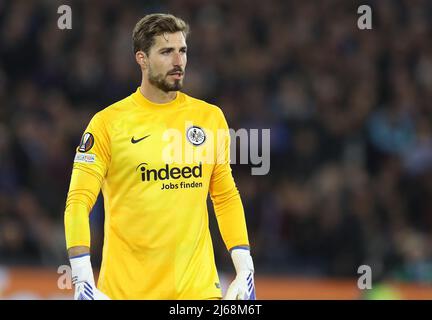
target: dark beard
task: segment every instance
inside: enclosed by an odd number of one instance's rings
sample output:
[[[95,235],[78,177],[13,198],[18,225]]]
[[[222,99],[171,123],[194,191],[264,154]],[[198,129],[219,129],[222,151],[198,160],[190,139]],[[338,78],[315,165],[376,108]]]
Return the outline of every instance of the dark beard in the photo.
[[[153,74],[150,70],[148,79],[151,84],[161,90],[167,93],[168,92],[173,91],[177,91],[181,90],[183,86],[182,81],[182,79],[178,79],[174,81],[175,82],[171,84],[166,81],[166,77],[165,79],[161,74],[157,75],[153,75]]]

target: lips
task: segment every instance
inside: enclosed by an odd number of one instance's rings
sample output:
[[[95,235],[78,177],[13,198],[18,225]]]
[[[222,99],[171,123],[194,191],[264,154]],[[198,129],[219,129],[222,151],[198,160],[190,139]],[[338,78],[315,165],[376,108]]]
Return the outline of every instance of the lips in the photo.
[[[167,73],[169,75],[183,75],[184,72],[183,71],[181,68],[176,68],[172,70]]]
[[[179,79],[183,76],[183,73],[181,72],[176,72],[172,73],[169,73],[168,75],[173,77]]]

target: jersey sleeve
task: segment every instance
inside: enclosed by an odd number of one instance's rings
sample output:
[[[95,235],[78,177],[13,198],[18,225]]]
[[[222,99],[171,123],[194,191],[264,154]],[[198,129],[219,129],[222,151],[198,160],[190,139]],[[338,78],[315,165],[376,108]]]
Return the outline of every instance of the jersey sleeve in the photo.
[[[97,113],[91,120],[86,129],[76,150],[68,194],[66,202],[64,218],[66,243],[68,249],[75,246],[86,246],[90,247],[90,235],[89,214],[95,203],[108,168],[111,156],[110,151],[110,141],[108,131],[105,123],[100,113]]]
[[[211,177],[209,190],[219,228],[224,242],[228,250],[238,246],[249,246],[249,243],[244,211],[240,195],[233,178],[230,163],[230,138],[228,125],[224,116],[221,110],[220,110],[216,139],[216,153],[215,163]]]

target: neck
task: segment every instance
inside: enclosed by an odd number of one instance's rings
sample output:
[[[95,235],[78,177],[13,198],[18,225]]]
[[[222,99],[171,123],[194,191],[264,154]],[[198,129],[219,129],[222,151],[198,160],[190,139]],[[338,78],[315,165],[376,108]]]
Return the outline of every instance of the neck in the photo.
[[[176,98],[177,94],[177,91],[175,91],[165,92],[155,87],[143,78],[141,83],[140,90],[141,93],[145,98],[154,103],[161,104],[167,103],[172,101]]]

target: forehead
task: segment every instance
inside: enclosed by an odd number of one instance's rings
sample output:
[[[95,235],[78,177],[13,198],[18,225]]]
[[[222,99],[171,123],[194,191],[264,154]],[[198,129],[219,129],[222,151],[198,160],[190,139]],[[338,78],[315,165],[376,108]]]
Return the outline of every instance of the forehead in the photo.
[[[154,37],[154,43],[153,48],[157,50],[164,47],[182,47],[186,46],[186,40],[182,32],[178,31],[180,32],[172,33],[165,33]]]

